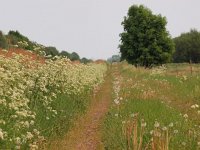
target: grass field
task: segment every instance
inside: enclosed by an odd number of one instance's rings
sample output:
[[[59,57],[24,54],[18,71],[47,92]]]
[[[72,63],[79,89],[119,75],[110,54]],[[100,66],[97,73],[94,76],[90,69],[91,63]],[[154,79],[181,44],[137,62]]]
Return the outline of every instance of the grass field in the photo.
[[[103,132],[102,137],[105,144],[105,149],[156,149],[154,150],[160,149],[164,150],[171,149],[176,149],[185,150],[193,149],[195,150],[200,148],[200,111],[199,107],[200,101],[200,94],[199,90],[200,82],[199,65],[192,66],[193,72],[191,74],[189,65],[173,64],[169,64],[165,67],[161,67],[152,69],[134,68],[133,66],[123,63],[119,65],[119,76],[113,76],[114,80],[113,85],[113,103],[109,112],[104,121]]]

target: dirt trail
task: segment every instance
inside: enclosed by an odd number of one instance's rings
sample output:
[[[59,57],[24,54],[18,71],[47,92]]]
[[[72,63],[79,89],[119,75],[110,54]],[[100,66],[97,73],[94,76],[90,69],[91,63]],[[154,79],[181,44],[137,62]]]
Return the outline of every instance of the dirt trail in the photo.
[[[67,135],[63,140],[56,141],[56,142],[52,144],[51,149],[54,150],[100,150],[104,149],[101,141],[100,132],[100,128],[103,120],[102,120],[109,108],[110,102],[111,102],[112,86],[111,79],[111,75],[108,75],[105,79],[105,81],[101,88],[96,95],[92,101],[92,103],[88,110],[86,114],[79,119],[76,123],[74,127]]]

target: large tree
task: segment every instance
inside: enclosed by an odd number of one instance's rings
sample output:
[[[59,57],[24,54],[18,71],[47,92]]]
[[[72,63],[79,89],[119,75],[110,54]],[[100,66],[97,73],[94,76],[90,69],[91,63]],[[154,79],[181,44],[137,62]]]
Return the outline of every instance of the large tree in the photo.
[[[199,63],[200,61],[200,31],[199,33],[196,29],[192,29],[191,31],[187,33],[183,33],[178,37],[174,38],[175,46],[176,50],[173,57],[174,57],[174,62],[180,63],[184,62],[188,62]]]
[[[166,30],[166,26],[167,22],[165,17],[163,17],[160,15],[154,15],[151,10],[147,8],[142,5],[138,6],[134,5],[129,8],[128,14],[125,18],[124,16],[124,22],[123,20],[122,24],[124,28],[124,32],[120,34],[121,39],[121,43],[119,46],[121,54],[121,58],[122,60],[126,60],[130,63],[135,65],[136,66],[140,66],[151,67],[154,65],[159,65],[170,61],[171,59],[172,54],[174,50],[174,45],[169,34]]]

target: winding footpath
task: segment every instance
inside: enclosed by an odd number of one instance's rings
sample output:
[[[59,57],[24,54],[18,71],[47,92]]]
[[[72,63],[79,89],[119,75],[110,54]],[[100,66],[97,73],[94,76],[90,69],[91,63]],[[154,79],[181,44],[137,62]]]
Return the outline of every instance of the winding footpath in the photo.
[[[79,119],[76,122],[74,128],[70,131],[69,132],[64,139],[56,141],[52,143],[51,148],[53,150],[100,150],[104,149],[103,144],[101,141],[101,125],[103,122],[103,118],[108,111],[111,103],[112,97],[112,79],[110,71],[109,71],[108,75],[105,77],[105,81],[98,92],[94,97],[88,110],[85,115],[84,115]]]

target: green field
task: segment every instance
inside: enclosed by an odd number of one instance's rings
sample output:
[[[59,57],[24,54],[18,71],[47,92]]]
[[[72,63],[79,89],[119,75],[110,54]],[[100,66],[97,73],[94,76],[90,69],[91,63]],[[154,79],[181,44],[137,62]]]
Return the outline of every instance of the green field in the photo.
[[[192,67],[193,71],[190,70],[191,66],[187,64],[169,64],[164,67],[150,69],[136,68],[123,62],[122,64],[113,64],[118,65],[119,71],[119,76],[113,76],[113,86],[114,90],[113,95],[113,103],[109,112],[106,116],[104,121],[102,137],[105,145],[105,149],[156,149],[160,149],[164,150],[171,149],[190,150],[194,149],[195,150],[200,148],[200,110],[199,106],[200,102],[200,94],[199,90],[200,82],[199,65],[193,65]]]

